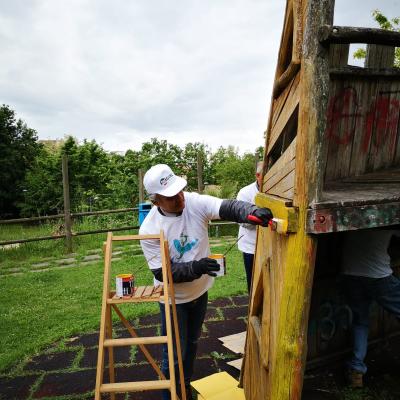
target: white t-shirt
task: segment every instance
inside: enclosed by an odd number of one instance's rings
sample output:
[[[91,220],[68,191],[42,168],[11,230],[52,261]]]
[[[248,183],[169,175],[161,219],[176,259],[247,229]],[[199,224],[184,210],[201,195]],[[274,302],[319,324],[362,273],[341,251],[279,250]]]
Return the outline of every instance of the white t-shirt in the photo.
[[[360,276],[374,278],[381,278],[386,277],[392,274],[392,270],[390,266],[390,257],[387,251],[392,235],[400,236],[400,231],[387,229],[366,229],[368,230],[351,231],[346,233],[343,241],[342,266],[342,270],[343,274],[348,275]]]
[[[185,208],[180,216],[164,216],[159,212],[157,207],[152,208],[140,227],[139,234],[158,234],[162,229],[168,242],[171,262],[188,262],[206,257],[210,255],[210,251],[208,235],[208,222],[213,219],[220,219],[219,212],[222,200],[211,196],[192,193],[184,192],[185,200]],[[185,303],[198,298],[212,286],[214,278],[204,273],[201,277],[190,282],[174,283],[176,304]],[[156,240],[141,240],[141,246],[149,265],[150,269],[156,269],[161,268],[160,242]],[[154,284],[158,285],[163,284],[154,278]]]
[[[251,254],[255,254],[256,234],[256,226],[251,224],[240,224],[238,235],[238,238],[242,237],[238,242],[238,249],[242,252]],[[237,196],[237,200],[245,201],[254,204],[256,195],[259,191],[256,182],[249,185],[244,187],[239,191]]]

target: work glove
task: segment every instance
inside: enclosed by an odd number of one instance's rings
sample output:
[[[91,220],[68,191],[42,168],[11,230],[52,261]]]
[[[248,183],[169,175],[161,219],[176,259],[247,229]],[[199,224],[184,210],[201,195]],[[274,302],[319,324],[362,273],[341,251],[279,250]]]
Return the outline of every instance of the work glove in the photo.
[[[248,216],[249,223],[256,225],[260,225],[264,227],[267,227],[271,219],[272,221],[273,215],[269,208],[258,208],[251,212],[250,216]],[[251,216],[255,217],[257,218],[251,218]]]
[[[192,262],[192,267],[191,265],[192,270],[196,275],[200,276],[203,274],[207,274],[211,276],[217,276],[215,272],[213,271],[218,271],[220,270],[220,266],[216,260],[215,259],[207,258],[202,258],[202,259],[195,261]]]

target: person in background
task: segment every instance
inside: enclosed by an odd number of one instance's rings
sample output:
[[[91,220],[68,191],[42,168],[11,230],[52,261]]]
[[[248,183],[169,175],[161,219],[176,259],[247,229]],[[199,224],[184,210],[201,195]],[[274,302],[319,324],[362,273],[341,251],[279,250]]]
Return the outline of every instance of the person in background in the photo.
[[[347,376],[350,387],[363,387],[363,375],[367,372],[367,367],[364,361],[367,351],[369,327],[369,315],[371,302],[375,301],[385,309],[400,319],[400,280],[393,275],[390,263],[390,257],[388,253],[389,244],[393,235],[400,236],[400,230],[386,229],[368,229],[348,232],[344,235],[342,268],[344,289],[348,304],[352,311],[353,317],[352,325],[353,349],[351,358],[347,361]]]
[[[186,180],[175,175],[169,166],[162,164],[158,164],[149,169],[144,176],[144,186],[154,206],[144,220],[140,228],[139,234],[158,234],[162,228],[168,241],[171,264],[171,269],[174,286],[179,330],[181,342],[185,384],[189,399],[191,399],[190,385],[197,349],[197,344],[207,309],[208,291],[213,284],[215,272],[219,270],[219,266],[216,260],[209,258],[210,252],[208,233],[208,221],[215,219],[223,219],[241,223],[246,222],[249,215],[258,217],[261,225],[266,227],[273,216],[269,208],[259,208],[251,203],[235,200],[224,200],[210,196],[182,191],[187,184]],[[141,244],[143,251],[154,277],[154,285],[162,284],[162,274],[160,250],[160,244],[153,240],[142,240]],[[169,378],[167,346],[163,346],[162,372]],[[165,305],[160,303],[162,335],[166,335]],[[164,400],[170,398],[170,392],[166,390],[162,392]]]
[[[256,240],[256,227],[254,224],[244,223],[240,225],[238,235],[238,248],[243,254],[243,258],[246,276],[248,292],[250,292],[252,277],[252,272]],[[257,163],[256,174],[255,173],[256,181],[242,188],[237,195],[237,200],[239,200],[254,203],[255,196],[260,190],[262,183],[263,161]]]

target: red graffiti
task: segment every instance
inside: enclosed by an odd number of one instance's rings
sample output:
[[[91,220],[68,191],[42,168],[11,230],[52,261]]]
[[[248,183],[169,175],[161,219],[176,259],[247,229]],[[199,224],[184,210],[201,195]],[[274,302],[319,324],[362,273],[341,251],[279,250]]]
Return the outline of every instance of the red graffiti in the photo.
[[[367,152],[370,146],[371,138],[375,126],[375,133],[372,144],[377,154],[377,152],[379,147],[385,143],[388,137],[389,139],[389,145],[390,151],[394,150],[399,120],[399,116],[400,102],[395,99],[391,99],[387,97],[378,97],[376,101],[371,105],[371,109],[366,118],[366,129],[362,148],[364,152]]]
[[[327,122],[327,136],[338,144],[348,144],[352,139],[354,135],[356,124],[356,118],[361,117],[361,115],[357,113],[358,107],[358,103],[357,94],[354,88],[349,87],[344,89],[332,98],[331,99],[328,107]],[[344,126],[340,130],[340,122],[343,121]],[[339,135],[342,129],[343,134]]]
[[[399,122],[400,101],[386,96],[380,95],[371,104],[369,109],[364,115],[358,112],[359,108],[358,95],[355,89],[351,87],[347,87],[330,99],[327,112],[327,123],[326,136],[336,144],[341,145],[346,145],[352,142],[355,132],[357,123],[359,118],[364,118],[365,127],[361,131],[363,135],[361,139],[363,154],[370,150],[377,152],[379,148],[389,141],[389,148],[392,153],[396,144],[396,140]]]

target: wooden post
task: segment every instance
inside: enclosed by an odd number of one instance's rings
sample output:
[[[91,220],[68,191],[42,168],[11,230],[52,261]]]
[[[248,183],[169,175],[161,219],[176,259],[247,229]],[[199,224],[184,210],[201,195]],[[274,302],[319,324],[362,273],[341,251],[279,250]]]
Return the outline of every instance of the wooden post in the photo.
[[[65,153],[62,158],[62,168],[63,184],[64,206],[64,213],[66,245],[67,252],[70,253],[72,252],[72,222],[70,208],[70,197],[69,188],[68,165],[68,158]]]
[[[257,169],[259,160],[259,155],[257,151],[255,153],[255,173],[257,173]]]
[[[138,178],[139,196],[139,203],[143,203],[144,201],[144,193],[143,178],[144,174],[143,173],[143,169],[139,169],[138,172]]]
[[[198,189],[198,193],[202,193],[204,189],[203,180],[203,164],[201,156],[201,153],[198,153],[197,156],[197,171]]]

